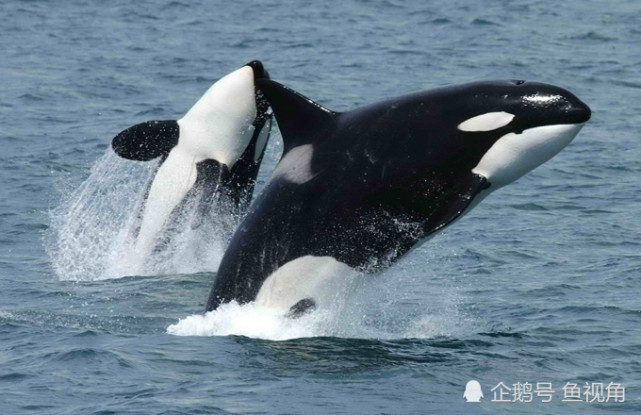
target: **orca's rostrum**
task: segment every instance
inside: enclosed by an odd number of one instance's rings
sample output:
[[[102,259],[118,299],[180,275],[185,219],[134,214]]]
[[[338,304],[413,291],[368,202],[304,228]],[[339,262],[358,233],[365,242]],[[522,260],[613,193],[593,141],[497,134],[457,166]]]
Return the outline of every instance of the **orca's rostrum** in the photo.
[[[266,186],[237,229],[223,258],[207,304],[207,311],[231,301],[242,303],[253,301],[287,310],[296,315],[322,302],[318,297],[321,287],[352,272],[373,272],[389,266],[415,246],[468,212],[489,193],[515,180],[551,158],[570,143],[590,116],[590,109],[573,94],[562,88],[542,83],[510,80],[464,84],[401,96],[343,113],[330,111],[292,90],[271,80],[261,79],[257,83],[272,107],[284,141],[283,155]]]

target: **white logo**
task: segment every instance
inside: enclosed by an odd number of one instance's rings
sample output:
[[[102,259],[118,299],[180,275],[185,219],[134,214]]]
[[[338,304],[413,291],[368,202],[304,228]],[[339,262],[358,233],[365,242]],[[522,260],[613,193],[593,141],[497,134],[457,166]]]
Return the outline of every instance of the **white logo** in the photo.
[[[466,400],[466,402],[479,402],[484,396],[479,382],[475,380],[470,380],[466,385],[465,391],[463,396]]]

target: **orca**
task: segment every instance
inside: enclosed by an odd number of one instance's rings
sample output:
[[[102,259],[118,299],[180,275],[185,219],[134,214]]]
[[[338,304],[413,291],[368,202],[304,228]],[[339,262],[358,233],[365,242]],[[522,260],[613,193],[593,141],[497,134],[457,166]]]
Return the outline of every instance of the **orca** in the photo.
[[[331,111],[273,80],[258,80],[258,86],[268,99],[283,137],[284,152],[271,177],[236,230],[221,263],[206,306],[208,312],[227,302],[253,302],[289,310],[288,315],[299,316],[309,307],[327,307],[319,293],[354,273],[360,275],[385,269],[411,250],[463,216],[491,192],[514,181],[551,158],[570,143],[591,115],[589,107],[568,91],[560,87],[531,81],[513,80],[469,83],[401,96],[342,113]]]
[[[215,196],[221,198],[234,216],[245,213],[253,192],[257,175],[271,130],[272,116],[268,102],[256,84],[258,80],[270,78],[260,61],[253,61],[215,82],[192,108],[179,120],[148,121],[133,126],[119,133],[112,141],[112,148],[120,157],[132,160],[145,161],[160,158],[161,162],[147,191],[138,231],[132,254],[133,262],[131,272],[141,273],[145,260],[152,251],[160,234],[174,212],[178,210],[188,194],[198,195],[197,218],[191,225],[197,227],[201,219],[209,213]]]

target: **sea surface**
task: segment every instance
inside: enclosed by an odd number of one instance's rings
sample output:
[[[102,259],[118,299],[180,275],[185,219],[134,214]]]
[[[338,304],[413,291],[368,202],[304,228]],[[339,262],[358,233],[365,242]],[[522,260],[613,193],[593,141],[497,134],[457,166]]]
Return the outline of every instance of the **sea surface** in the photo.
[[[578,414],[641,413],[641,3],[637,0],[377,1],[159,1],[3,0],[0,5],[0,414]],[[380,275],[370,276],[349,287],[333,312],[313,314],[294,321],[253,305],[231,304],[203,317],[204,306],[226,243],[214,224],[205,231],[184,230],[158,258],[146,276],[130,276],[122,262],[131,225],[154,164],[120,160],[109,149],[111,138],[121,130],[144,120],[180,118],[214,81],[255,58],[263,61],[273,78],[340,112],[388,97],[449,84],[486,79],[527,79],[557,84],[571,90],[593,109],[593,117],[572,144],[547,164],[492,195],[466,217]],[[527,382],[539,391],[548,382],[554,391],[550,403],[534,392],[530,402],[512,402],[514,390]],[[259,187],[267,180],[283,145],[275,130],[260,174]],[[468,380],[478,380],[485,394],[480,403],[467,403],[462,397]],[[601,385],[613,393],[608,402],[586,402],[585,388]],[[512,390],[495,403],[492,389],[501,382]],[[581,402],[562,402],[574,383],[579,390]],[[613,397],[624,388],[624,403]]]

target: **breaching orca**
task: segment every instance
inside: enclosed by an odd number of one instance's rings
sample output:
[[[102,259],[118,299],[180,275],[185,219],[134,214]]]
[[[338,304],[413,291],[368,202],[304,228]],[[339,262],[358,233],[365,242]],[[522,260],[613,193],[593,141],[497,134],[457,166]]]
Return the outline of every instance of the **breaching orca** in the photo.
[[[250,201],[271,129],[271,113],[268,102],[256,85],[258,80],[270,78],[260,61],[253,61],[218,80],[180,120],[150,121],[135,125],[119,133],[112,141],[112,147],[119,156],[127,159],[145,161],[160,157],[161,161],[146,196],[139,229],[132,255],[134,261],[132,273],[140,272],[145,260],[153,248],[157,238],[173,212],[191,191],[200,194],[198,209],[201,217],[207,214],[215,195],[220,195],[235,214],[244,213]]]
[[[517,179],[551,158],[568,145],[591,115],[590,109],[573,94],[559,87],[536,82],[504,81],[470,83],[402,96],[343,113],[334,112],[271,80],[258,80],[258,84],[272,107],[284,141],[284,153],[269,181],[237,229],[223,258],[207,304],[207,311],[233,300],[242,303],[253,301],[290,310],[289,315],[299,315],[307,308],[314,307],[318,290],[331,277],[343,278],[349,272],[373,272],[387,267],[418,244],[468,212],[489,193]]]

